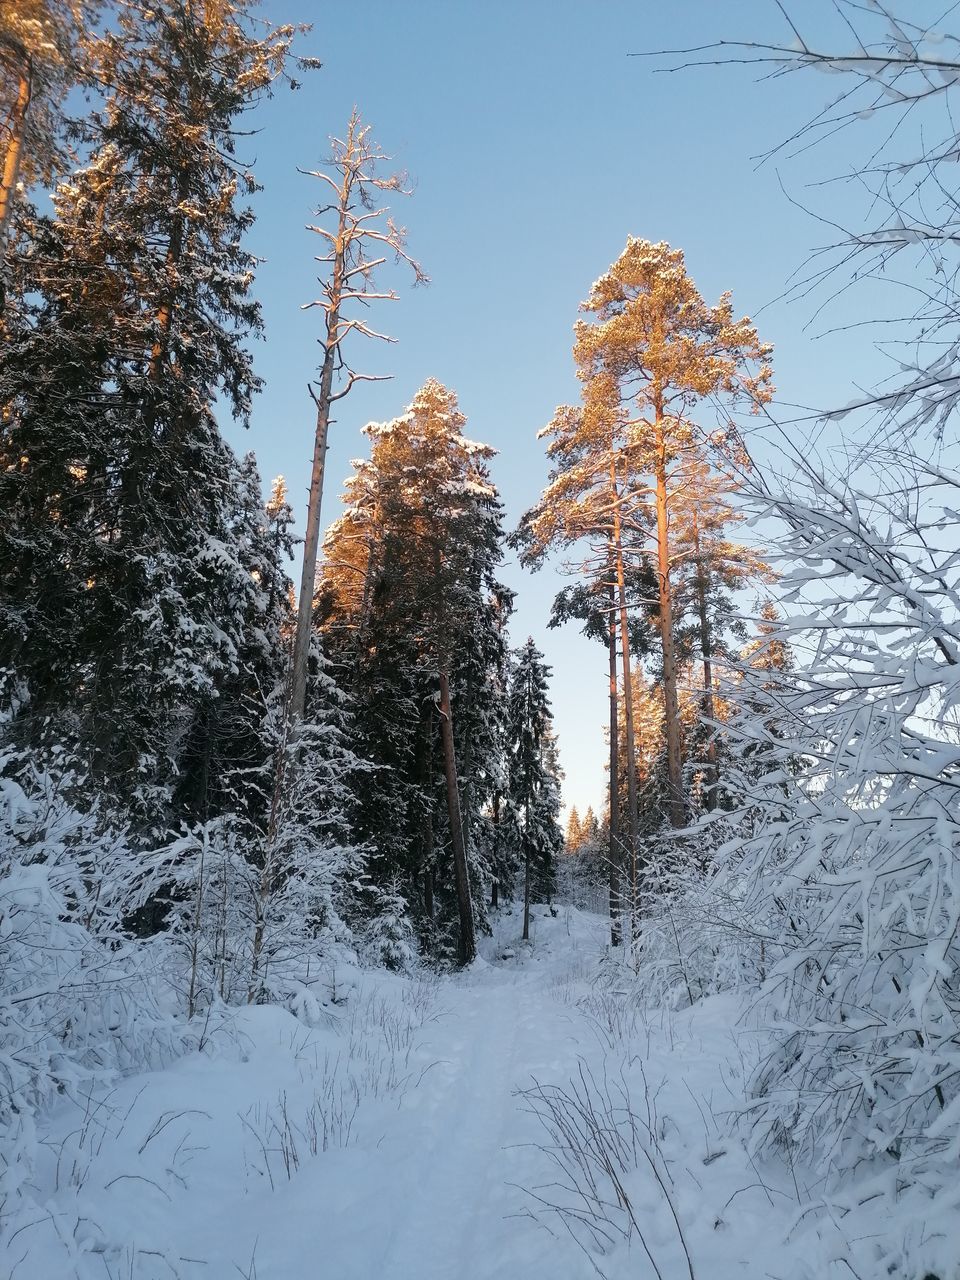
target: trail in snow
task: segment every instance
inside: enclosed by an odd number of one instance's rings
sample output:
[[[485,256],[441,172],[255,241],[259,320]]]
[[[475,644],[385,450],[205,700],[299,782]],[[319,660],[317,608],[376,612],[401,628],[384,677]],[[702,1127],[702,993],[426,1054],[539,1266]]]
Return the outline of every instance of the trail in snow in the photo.
[[[396,1050],[423,994],[409,978],[382,973],[338,974],[337,988],[346,1001],[330,1008],[330,1025],[310,1029],[275,1007],[233,1011],[206,1052],[122,1082],[99,1099],[92,1124],[68,1105],[45,1121],[47,1214],[15,1241],[16,1253],[0,1259],[0,1275],[17,1280],[483,1280],[587,1280],[599,1273],[556,1218],[534,1221],[532,1190],[548,1196],[558,1173],[543,1150],[544,1132],[516,1094],[534,1081],[566,1085],[583,1057],[599,1075],[629,1065],[641,1110],[648,1085],[679,1210],[702,1269],[696,1280],[757,1276],[760,1241],[779,1243],[790,1208],[729,1141],[721,1143],[710,1113],[729,1103],[742,1047],[730,1034],[736,1011],[730,1003],[634,1027],[629,1040],[606,1045],[587,1009],[607,946],[605,920],[561,907],[557,917],[537,907],[533,948],[518,946],[519,914],[503,915],[472,971],[436,982],[432,1016],[418,1029],[414,1048]],[[653,1180],[640,1168],[631,1194],[667,1280],[683,1275],[675,1228]],[[644,1280],[654,1275],[635,1243],[627,1262],[622,1241],[601,1263],[604,1275]],[[348,1143],[335,1122],[329,1149],[310,1150],[318,1095],[329,1121],[340,1110],[350,1124]],[[406,1084],[386,1089],[390,1067]],[[350,1080],[361,1097],[354,1116]]]
[[[315,1166],[303,1179],[314,1201],[298,1231],[302,1252],[294,1267],[324,1261],[318,1275],[338,1280],[491,1280],[520,1268],[527,1280],[594,1275],[586,1260],[572,1255],[570,1239],[552,1239],[525,1214],[530,1202],[521,1188],[528,1180],[541,1181],[548,1172],[534,1143],[540,1140],[539,1126],[521,1111],[515,1091],[530,1084],[533,1077],[567,1078],[579,1053],[597,1043],[586,1019],[552,997],[551,989],[566,971],[599,959],[604,946],[601,922],[552,951],[549,965],[519,951],[517,962],[479,964],[475,970],[441,985],[442,1014],[423,1031],[420,1054],[428,1069],[421,1085],[404,1096],[380,1140],[348,1177],[362,1191],[345,1205],[333,1187],[357,1153],[336,1153],[325,1169]],[[289,1274],[278,1269],[290,1226],[268,1227],[275,1246],[262,1233],[257,1252],[259,1278]],[[516,916],[505,921],[507,935],[519,925]],[[495,956],[501,945],[496,940],[487,950]]]

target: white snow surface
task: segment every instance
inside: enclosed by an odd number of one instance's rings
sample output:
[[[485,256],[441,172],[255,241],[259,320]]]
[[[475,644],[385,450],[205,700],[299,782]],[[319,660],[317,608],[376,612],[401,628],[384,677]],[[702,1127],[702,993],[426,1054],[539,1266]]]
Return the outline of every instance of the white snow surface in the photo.
[[[15,1280],[106,1277],[123,1280],[450,1280],[578,1280],[600,1275],[613,1280],[728,1280],[733,1277],[820,1277],[892,1274],[871,1266],[907,1228],[866,1205],[851,1214],[819,1201],[800,1168],[758,1166],[740,1140],[729,1136],[729,1112],[742,1106],[741,1081],[762,1047],[736,997],[714,997],[683,1013],[643,1012],[628,972],[607,957],[606,921],[571,908],[535,908],[532,946],[519,943],[520,911],[504,912],[469,972],[441,979],[341,968],[323,977],[324,1017],[311,1027],[276,1006],[231,1010],[210,1023],[202,1050],[159,1070],[123,1078],[88,1098],[63,1101],[37,1124],[42,1152],[32,1198],[38,1209],[0,1251],[0,1275]],[[547,1205],[582,1206],[547,1149],[552,1141],[518,1092],[538,1082],[546,1089],[586,1077],[628,1092],[639,1146],[623,1183],[638,1227],[623,1236],[624,1211],[611,1196],[608,1238],[595,1241]],[[960,1255],[956,1226],[939,1235],[925,1224],[933,1243],[923,1265]]]

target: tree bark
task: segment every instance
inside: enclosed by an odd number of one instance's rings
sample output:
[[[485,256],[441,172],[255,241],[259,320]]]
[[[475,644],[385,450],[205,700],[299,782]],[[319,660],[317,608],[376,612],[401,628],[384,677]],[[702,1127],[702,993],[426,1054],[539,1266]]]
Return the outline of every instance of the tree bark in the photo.
[[[12,66],[17,87],[17,95],[10,114],[10,134],[4,150],[2,169],[0,173],[0,308],[3,303],[3,264],[19,175],[32,89],[32,63],[27,49],[18,42],[6,37],[2,43],[5,56],[0,57],[0,67]]]
[[[620,501],[617,485],[615,460],[611,455],[611,486],[613,497],[613,546],[622,658],[626,744],[627,784],[629,838],[628,851],[628,868],[634,912],[637,899],[637,870],[639,823],[632,673],[622,540]]]
[[[715,714],[712,669],[712,637],[707,604],[707,569],[702,556],[697,516],[694,510],[693,519],[694,549],[696,570],[695,586],[699,616],[704,685],[702,703],[704,720],[710,725],[710,735],[707,747],[707,772],[705,794],[707,811],[712,811],[716,809],[718,799],[717,794],[719,776],[715,735],[712,726]]]
[[[346,178],[340,200],[337,241],[330,292],[330,306],[326,313],[326,335],[319,391],[314,397],[317,413],[298,608],[293,650],[289,718],[291,722],[304,718],[313,603],[319,549],[320,519],[331,407],[333,400],[333,379],[336,361],[339,315],[344,283],[345,259],[346,206],[349,197]]]
[[[530,810],[528,801],[525,806],[525,836],[524,847],[525,851],[524,864],[524,906],[522,940],[529,941],[530,906],[531,884],[531,865],[529,847]]]
[[[609,742],[610,748],[609,771],[609,901],[611,945],[615,947],[621,944],[620,897],[620,863],[622,853],[619,832],[619,748],[617,652],[616,592],[612,578],[609,588]]]
[[[681,747],[675,649],[674,644],[669,544],[669,512],[667,488],[666,451],[662,419],[662,405],[658,403],[655,429],[657,433],[657,450],[655,470],[658,563],[659,618],[663,669],[664,713],[667,748],[668,792],[668,814],[673,828],[683,827],[686,821],[686,808],[683,792]]]
[[[442,669],[439,676],[440,694],[440,726],[444,760],[448,813],[455,874],[455,880],[460,928],[458,958],[461,965],[469,965],[476,956],[474,916],[469,880],[469,872],[460,805],[448,673]]]
[[[423,895],[425,916],[432,922],[434,918],[434,888],[433,877],[434,855],[433,787],[433,751],[435,746],[433,731],[433,702],[426,698],[421,706],[420,745],[422,760],[420,771],[421,784],[427,798],[423,819],[422,831],[421,864],[423,875]]]
[[[494,862],[495,870],[498,864],[500,849],[500,795],[496,791],[492,798],[492,812],[494,831],[493,837],[494,841]],[[491,909],[497,909],[499,905],[499,881],[498,876],[494,874],[491,887]]]

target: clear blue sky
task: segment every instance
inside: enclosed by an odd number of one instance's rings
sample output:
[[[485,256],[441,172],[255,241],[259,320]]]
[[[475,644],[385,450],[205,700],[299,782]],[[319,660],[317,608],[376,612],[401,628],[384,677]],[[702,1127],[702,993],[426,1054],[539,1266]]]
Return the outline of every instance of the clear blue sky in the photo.
[[[762,336],[776,344],[775,376],[784,400],[814,405],[846,401],[851,394],[851,339],[815,339],[804,328],[812,308],[775,302],[790,275],[824,238],[824,229],[783,195],[776,166],[751,158],[787,137],[816,102],[820,85],[797,77],[762,85],[750,68],[711,68],[666,76],[628,53],[734,36],[784,33],[773,0],[590,0],[368,0],[364,3],[268,0],[263,11],[274,20],[315,23],[302,48],[325,63],[296,94],[283,89],[261,114],[262,132],[250,145],[263,186],[252,245],[266,260],[258,276],[268,335],[256,354],[265,385],[249,433],[228,432],[237,448],[256,450],[265,482],[283,472],[302,528],[314,415],[305,387],[317,364],[318,313],[298,310],[314,296],[316,239],[303,230],[320,190],[296,168],[318,166],[355,103],[417,187],[399,210],[412,250],[433,278],[429,289],[409,290],[400,278],[401,300],[382,305],[376,321],[399,340],[390,347],[358,342],[352,353],[358,367],[395,376],[389,383],[358,387],[341,403],[328,457],[324,524],[337,515],[339,486],[363,448],[362,425],[400,413],[426,378],[434,375],[458,393],[471,436],[500,450],[494,470],[512,524],[538,496],[547,472],[537,433],[557,404],[577,397],[570,350],[578,303],[632,234],[684,248],[690,272],[709,302],[730,288],[737,311],[756,315]],[[553,667],[553,699],[569,804],[603,806],[606,654],[570,629],[549,632],[546,623],[559,579],[547,570],[531,576],[508,562],[503,577],[519,592],[513,642],[532,634]],[[804,181],[832,171],[844,143],[831,154],[782,164],[782,180],[802,199]],[[829,25],[829,4],[804,0],[801,11]]]

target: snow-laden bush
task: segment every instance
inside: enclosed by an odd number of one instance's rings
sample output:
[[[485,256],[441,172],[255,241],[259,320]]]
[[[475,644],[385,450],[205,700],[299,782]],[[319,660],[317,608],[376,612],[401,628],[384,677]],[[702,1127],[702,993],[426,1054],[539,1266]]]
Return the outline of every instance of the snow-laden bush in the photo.
[[[394,881],[383,888],[370,888],[374,909],[362,935],[362,954],[373,963],[395,971],[409,971],[418,965],[416,940],[407,902],[398,882]]]
[[[668,837],[648,843],[649,860],[641,895],[641,909],[633,939],[634,959],[642,971],[642,988],[645,1005],[683,1008],[710,994],[759,986],[766,969],[766,947],[763,932],[767,924],[767,903],[763,894],[756,894],[756,883],[739,875],[722,877],[718,874],[728,842],[729,822],[724,818],[707,823],[693,848],[690,843]]]
[[[681,936],[679,948],[695,995],[733,980],[757,986],[756,1014],[775,1034],[775,1049],[754,1075],[744,1118],[757,1145],[804,1146],[834,1183],[868,1161],[895,1161],[903,1178],[941,1180],[960,1156],[960,737],[960,566],[953,546],[952,477],[917,461],[883,457],[896,479],[871,496],[816,476],[802,497],[778,496],[768,513],[781,520],[783,552],[797,565],[784,581],[797,613],[780,628],[794,650],[796,670],[760,671],[728,691],[742,703],[725,784],[739,807],[716,822],[727,830],[704,873],[695,869],[661,909],[659,953],[668,957],[670,913]],[[709,975],[708,951],[724,971]],[[945,488],[944,505],[935,508],[932,495]]]
[[[136,896],[142,880],[136,859],[121,835],[103,828],[95,813],[77,811],[69,799],[73,778],[69,769],[44,769],[9,751],[0,756],[0,1231],[17,1209],[21,1194],[28,1186],[34,1159],[34,1120],[37,1113],[61,1094],[75,1095],[115,1073],[157,1064],[183,1049],[183,1036],[163,1006],[156,948],[129,940],[123,929],[123,918],[139,904]]]

